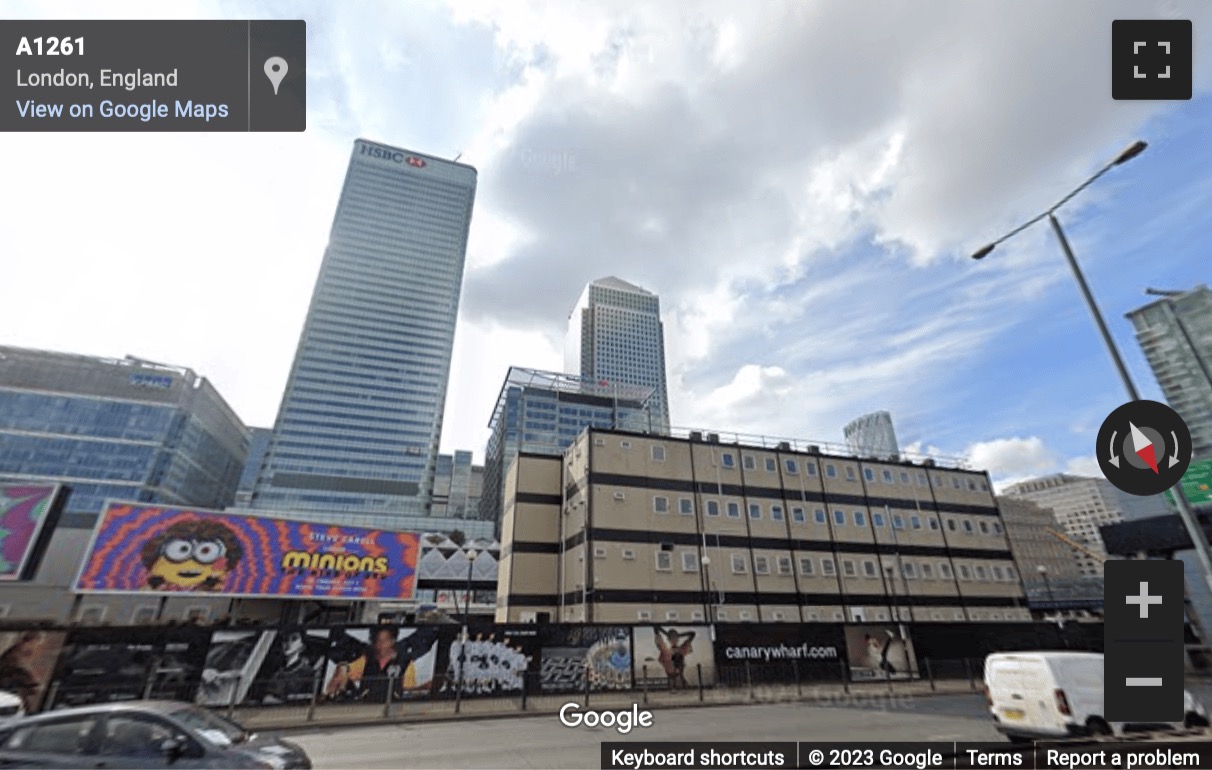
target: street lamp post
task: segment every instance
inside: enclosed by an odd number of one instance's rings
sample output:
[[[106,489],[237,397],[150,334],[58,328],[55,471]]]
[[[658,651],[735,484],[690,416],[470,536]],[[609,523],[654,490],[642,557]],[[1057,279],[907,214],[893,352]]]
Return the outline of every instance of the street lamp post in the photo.
[[[716,602],[711,600],[712,587],[710,569],[711,560],[709,556],[703,554],[701,561],[703,567],[707,591],[706,596],[708,600],[706,603],[707,607],[711,642],[716,641]]]
[[[1143,141],[1137,141],[1112,161],[1044,212],[977,251],[971,256],[976,261],[988,256],[997,246],[1044,219],[1048,219],[1063,251],[1090,312],[1096,324],[1130,399],[1136,401],[1141,399],[1090,290],[1055,213],[1077,195],[1113,168],[1127,162],[1143,152],[1148,145]],[[1181,517],[1190,537],[1202,567],[1205,580],[1212,590],[1212,548],[1185,495],[1180,482],[1171,489]]]
[[[1048,577],[1048,568],[1044,565],[1039,565],[1036,570],[1042,578],[1049,603],[1054,603],[1055,601],[1050,583]]]
[[[474,564],[478,554],[474,548],[468,551],[466,555],[469,563],[467,578],[467,589],[464,599],[464,609],[459,660],[459,667],[456,694],[455,712],[459,713],[464,685],[465,669],[469,639],[470,605],[472,593],[472,583]]]

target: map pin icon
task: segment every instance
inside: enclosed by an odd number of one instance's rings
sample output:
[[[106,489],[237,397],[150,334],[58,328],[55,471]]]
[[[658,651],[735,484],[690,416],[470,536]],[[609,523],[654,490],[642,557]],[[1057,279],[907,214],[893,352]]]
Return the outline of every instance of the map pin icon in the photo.
[[[265,61],[264,69],[266,74],[273,86],[275,95],[277,96],[280,84],[286,75],[288,70],[287,62],[282,57],[271,57]]]

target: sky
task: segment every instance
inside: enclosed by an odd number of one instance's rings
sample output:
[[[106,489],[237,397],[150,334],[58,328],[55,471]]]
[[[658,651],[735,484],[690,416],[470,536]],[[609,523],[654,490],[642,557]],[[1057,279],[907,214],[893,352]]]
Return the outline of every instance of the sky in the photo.
[[[1162,398],[1123,314],[1149,300],[1143,290],[1212,284],[1212,44],[1212,5],[1194,2],[831,0],[669,3],[508,0],[377,2],[5,2],[7,18],[301,18],[308,22],[308,130],[291,134],[10,134],[0,145],[4,190],[0,232],[5,306],[0,335],[5,344],[101,356],[133,356],[191,368],[212,381],[247,425],[273,426],[355,138],[362,137],[472,164],[479,174],[441,450],[470,449],[482,460],[492,408],[509,365],[560,371],[568,316],[586,282],[613,274],[661,296],[674,426],[840,443],[844,424],[867,411],[889,410],[903,448],[966,459],[1004,483],[1053,472],[1098,474],[1093,445],[1100,422],[1127,398],[1047,223],[1032,228],[976,263],[969,254],[1049,206],[1139,138],[1148,151],[1107,175],[1058,214],[1143,397]],[[1112,101],[1110,94],[1110,29],[1114,18],[1193,19],[1195,98],[1184,102]]]

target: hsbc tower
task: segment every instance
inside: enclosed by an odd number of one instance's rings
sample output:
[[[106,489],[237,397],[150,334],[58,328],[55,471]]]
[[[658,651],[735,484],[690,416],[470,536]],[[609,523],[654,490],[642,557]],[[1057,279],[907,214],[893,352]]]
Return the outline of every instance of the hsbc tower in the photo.
[[[415,527],[409,519],[428,514],[438,453],[477,174],[471,166],[360,139],[355,142],[328,243],[273,432],[251,500],[252,510],[305,512],[310,520],[389,529]]]

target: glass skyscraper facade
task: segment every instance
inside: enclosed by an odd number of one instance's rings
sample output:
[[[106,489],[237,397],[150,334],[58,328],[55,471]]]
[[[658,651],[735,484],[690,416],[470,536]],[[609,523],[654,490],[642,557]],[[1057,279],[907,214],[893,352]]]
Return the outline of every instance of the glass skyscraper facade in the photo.
[[[473,456],[470,451],[460,450],[451,455],[439,455],[435,475],[433,502],[431,514],[436,518],[447,517],[457,519],[471,519],[475,520],[480,518],[480,500],[482,493],[484,467],[472,463]]]
[[[407,527],[406,521],[429,514],[477,174],[472,167],[397,148],[356,140],[329,241],[274,430],[251,501],[253,510],[292,512],[310,520],[388,528]]]
[[[567,372],[579,374],[581,378],[606,384],[615,383],[652,388],[653,432],[668,434],[670,430],[664,339],[658,296],[614,276],[593,281],[587,286],[570,317],[565,351]]]
[[[859,417],[847,424],[843,430],[847,448],[857,455],[887,459],[900,459],[900,452],[890,412],[880,411]]]
[[[1131,312],[1127,316],[1134,325],[1138,341],[1170,406],[1181,415],[1191,432],[1194,458],[1212,459],[1212,290],[1202,284],[1190,291],[1166,292],[1167,296]]]
[[[273,434],[272,429],[262,428],[250,428],[250,440],[247,458],[238,483],[235,499],[235,505],[239,507],[247,507],[250,503],[263,461]]]
[[[99,514],[108,499],[221,509],[231,504],[248,450],[248,430],[209,382],[188,369],[149,363],[134,358],[108,359],[0,346],[0,478],[15,481],[57,480],[69,488],[64,513],[84,515],[72,519],[78,526],[93,526],[87,516]]]
[[[560,456],[586,427],[608,428],[650,434],[657,419],[653,411],[653,389],[634,385],[609,384],[561,373],[511,367],[501,390],[490,424],[490,436],[487,448],[480,510],[482,517],[500,525],[505,475],[519,452]]]

